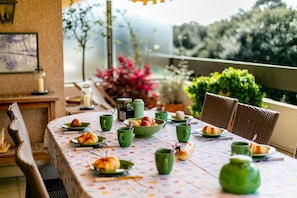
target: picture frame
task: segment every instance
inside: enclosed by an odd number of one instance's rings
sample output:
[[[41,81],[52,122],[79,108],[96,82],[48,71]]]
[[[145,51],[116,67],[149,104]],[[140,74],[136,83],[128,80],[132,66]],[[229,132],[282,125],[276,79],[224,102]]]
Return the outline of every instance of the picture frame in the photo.
[[[33,73],[36,68],[39,67],[39,62],[38,41],[38,33],[34,32],[26,33],[19,32],[21,33],[12,32],[14,33],[0,33],[0,73],[6,74],[11,73]]]

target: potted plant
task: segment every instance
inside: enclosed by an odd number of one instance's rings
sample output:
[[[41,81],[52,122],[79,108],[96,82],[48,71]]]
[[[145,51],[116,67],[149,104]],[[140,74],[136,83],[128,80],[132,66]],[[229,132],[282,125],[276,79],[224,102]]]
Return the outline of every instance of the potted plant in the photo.
[[[152,74],[150,66],[146,64],[144,64],[142,69],[138,69],[135,65],[133,60],[127,57],[119,56],[118,58],[119,66],[115,67],[104,70],[97,69],[96,76],[102,79],[101,85],[109,96],[117,102],[117,98],[132,98],[132,100],[137,99],[142,99],[145,101],[151,95],[153,95],[153,92],[156,87],[156,83],[153,80],[149,79],[150,75]]]
[[[190,108],[192,114],[199,117],[201,114],[203,104],[205,95],[206,92],[215,93],[221,95],[237,98],[240,102],[248,104],[257,106],[264,107],[262,100],[266,94],[261,92],[261,86],[255,82],[255,77],[251,74],[245,69],[242,70],[238,69],[234,69],[232,66],[223,70],[222,73],[216,72],[208,76],[202,76],[198,77],[186,88],[186,92],[190,98],[192,100],[193,104]]]
[[[184,105],[183,101],[185,100],[186,94],[184,90],[185,90],[185,83],[190,80],[191,80],[191,76],[193,73],[193,71],[188,69],[187,61],[181,60],[177,66],[174,65],[166,66],[164,70],[164,79],[162,79],[158,85],[159,97],[159,101],[161,106],[165,106],[165,111],[175,112],[178,110],[184,111]]]

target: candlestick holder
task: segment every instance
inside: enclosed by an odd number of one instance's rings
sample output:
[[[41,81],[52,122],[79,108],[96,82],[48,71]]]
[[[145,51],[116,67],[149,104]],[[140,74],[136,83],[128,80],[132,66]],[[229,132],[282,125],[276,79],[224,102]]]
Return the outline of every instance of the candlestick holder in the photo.
[[[81,102],[80,109],[83,110],[93,110],[94,108],[93,95],[93,91],[89,84],[84,84],[81,90]]]
[[[34,95],[43,95],[48,93],[48,90],[45,89],[45,76],[46,76],[45,72],[44,72],[42,67],[38,66],[37,66],[33,74],[33,80],[32,84],[33,90],[31,93]]]

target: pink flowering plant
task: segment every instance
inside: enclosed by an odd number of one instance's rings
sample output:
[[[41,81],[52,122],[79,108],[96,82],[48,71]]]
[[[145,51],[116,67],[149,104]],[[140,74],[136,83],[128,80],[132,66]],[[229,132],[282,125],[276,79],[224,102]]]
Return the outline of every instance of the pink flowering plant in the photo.
[[[118,59],[119,64],[117,67],[104,70],[97,69],[95,75],[102,79],[102,85],[105,90],[115,101],[119,98],[125,97],[126,98],[132,98],[133,100],[137,98],[142,99],[146,99],[149,95],[156,87],[156,83],[148,78],[152,73],[151,68],[148,64],[144,64],[142,69],[138,69],[134,64],[134,61],[127,57],[119,56]]]

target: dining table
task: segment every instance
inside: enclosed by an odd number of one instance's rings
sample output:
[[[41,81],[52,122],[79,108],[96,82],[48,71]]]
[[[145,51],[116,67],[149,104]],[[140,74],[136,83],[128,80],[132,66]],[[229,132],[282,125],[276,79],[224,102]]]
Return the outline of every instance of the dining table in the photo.
[[[191,120],[191,135],[189,141],[195,145],[194,149],[190,157],[186,160],[180,160],[176,156],[172,170],[169,175],[163,175],[159,174],[156,168],[154,154],[157,149],[162,148],[167,148],[172,149],[172,146],[178,142],[176,132],[176,120],[172,119],[175,113],[169,113],[168,123],[150,138],[140,138],[134,137],[131,146],[127,147],[120,147],[117,138],[117,129],[126,125],[123,122],[118,120],[116,111],[107,110],[105,111],[84,113],[64,116],[50,121],[47,126],[47,142],[48,152],[59,173],[69,197],[76,198],[101,197],[115,198],[136,197],[162,198],[195,197],[267,197],[271,198],[283,196],[284,197],[296,197],[297,187],[297,160],[270,147],[274,151],[261,160],[252,161],[260,171],[261,181],[261,185],[254,193],[245,195],[234,194],[224,191],[220,185],[219,178],[221,168],[230,161],[231,151],[231,143],[235,141],[242,141],[249,142],[251,141],[225,130],[224,134],[217,138],[209,138],[201,135],[201,130],[204,126],[209,124],[193,117]],[[135,179],[108,181],[97,181],[101,176],[92,170],[91,165],[98,159],[108,155],[112,155],[122,160],[130,161],[134,164],[127,172],[127,176],[136,176]],[[93,132],[100,136],[105,137],[105,144],[97,148],[78,149],[77,145],[71,141],[84,133],[89,131]],[[84,131],[66,130],[62,127],[67,123],[70,123],[74,118],[91,124]],[[112,129],[109,131],[102,131],[100,125],[99,116],[104,114],[113,114],[113,120]],[[143,115],[155,118],[155,110],[146,110]]]

